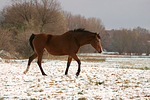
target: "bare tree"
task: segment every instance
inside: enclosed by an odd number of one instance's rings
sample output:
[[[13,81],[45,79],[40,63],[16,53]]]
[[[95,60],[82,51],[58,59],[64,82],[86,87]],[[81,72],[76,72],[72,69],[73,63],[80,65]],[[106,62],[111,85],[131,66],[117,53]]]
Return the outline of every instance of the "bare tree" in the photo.
[[[85,28],[86,26],[86,18],[84,16],[78,15],[72,15],[71,12],[63,11],[63,13],[66,19],[66,25],[69,31],[70,30],[81,28]]]
[[[61,7],[59,2],[56,1],[58,0],[44,0],[38,1],[40,0],[34,0],[36,5],[36,7],[38,14],[38,18],[37,22],[38,20],[40,27],[39,25],[40,29],[40,32],[43,32],[44,27],[48,24],[55,24],[56,22],[61,20],[60,15]]]
[[[2,14],[5,19],[2,23],[3,27],[7,28],[16,27],[18,29],[24,29],[24,31],[27,27],[31,27],[33,23],[32,22],[36,17],[35,9],[34,6],[34,2],[33,4],[32,0],[28,1],[26,0],[23,2],[21,2],[21,0],[14,1],[14,0],[13,1],[12,5],[4,8]]]
[[[19,30],[23,30],[26,31],[27,29],[30,30],[34,30],[37,32],[52,32],[51,28],[53,31],[62,29],[64,33],[64,29],[66,32],[65,20],[64,16],[61,12],[61,7],[59,2],[56,1],[58,0],[12,0],[12,6],[5,7],[2,12],[2,16],[4,17],[4,21],[2,21],[2,27],[7,28],[5,29],[10,29],[14,27]],[[48,29],[47,27],[51,27],[52,25],[53,27]],[[61,30],[60,34],[62,32]],[[59,27],[60,29],[57,28]]]
[[[101,32],[105,30],[105,28],[101,20],[102,19],[92,17],[90,18],[84,18],[86,17],[79,15],[81,14],[75,15],[74,15],[69,12],[63,11],[65,12],[63,12],[66,18],[66,25],[69,31],[70,30],[79,28],[83,28],[90,31],[97,32]]]
[[[14,48],[15,49],[11,43],[11,38],[10,34],[6,31],[0,28],[0,50],[4,50],[10,52],[14,52]]]
[[[29,43],[29,39],[32,33],[33,32],[27,31],[26,32],[22,32],[20,35],[19,33],[15,40],[12,41],[14,45],[15,49],[15,50],[19,55],[20,57],[27,58],[33,53],[33,49],[32,51],[31,47]]]
[[[94,32],[101,32],[105,30],[104,26],[101,20],[102,19],[92,17],[90,18],[88,18],[86,22],[86,29],[87,29]]]

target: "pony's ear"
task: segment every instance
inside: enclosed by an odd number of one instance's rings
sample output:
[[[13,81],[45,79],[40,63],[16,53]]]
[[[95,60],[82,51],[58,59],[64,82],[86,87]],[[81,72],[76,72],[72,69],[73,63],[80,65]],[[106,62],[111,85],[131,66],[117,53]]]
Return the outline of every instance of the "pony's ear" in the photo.
[[[100,39],[101,39],[100,34],[101,33],[96,33],[96,36]]]

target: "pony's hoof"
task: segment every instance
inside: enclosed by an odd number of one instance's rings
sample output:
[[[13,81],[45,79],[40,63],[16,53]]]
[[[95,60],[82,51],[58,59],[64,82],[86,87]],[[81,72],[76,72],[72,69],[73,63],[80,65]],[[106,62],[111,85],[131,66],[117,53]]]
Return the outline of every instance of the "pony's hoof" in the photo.
[[[48,75],[44,73],[44,74],[41,75],[46,76]]]
[[[65,75],[68,75],[68,73],[65,73]]]
[[[26,71],[22,73],[24,74],[28,73],[26,72]]]
[[[79,73],[76,73],[76,77],[80,76],[79,75]]]

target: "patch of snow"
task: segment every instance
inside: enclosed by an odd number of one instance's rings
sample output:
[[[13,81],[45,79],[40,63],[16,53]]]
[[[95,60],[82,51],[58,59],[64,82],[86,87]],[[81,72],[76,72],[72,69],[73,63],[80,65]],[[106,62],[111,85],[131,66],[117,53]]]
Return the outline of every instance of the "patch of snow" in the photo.
[[[3,61],[1,57],[0,58],[0,62],[2,62]]]
[[[26,75],[22,73],[26,68],[27,64],[27,60],[13,60],[6,62],[0,62],[0,98],[9,99],[64,99],[68,100],[72,99],[77,100],[80,98],[86,98],[90,100],[93,99],[102,99],[106,100],[115,99],[150,99],[150,70],[125,69],[122,69],[121,66],[127,66],[140,67],[144,65],[150,68],[150,59],[142,58],[144,59],[130,59],[113,58],[105,60],[107,61],[103,62],[81,62],[81,72],[78,78],[75,74],[77,70],[77,65],[78,65],[76,61],[72,61],[71,65],[68,72],[67,76],[64,75],[65,69],[66,69],[67,61],[51,60],[53,61],[45,61],[42,65],[45,72],[48,76],[42,76],[39,68],[36,62],[33,62],[30,67],[29,71]]]

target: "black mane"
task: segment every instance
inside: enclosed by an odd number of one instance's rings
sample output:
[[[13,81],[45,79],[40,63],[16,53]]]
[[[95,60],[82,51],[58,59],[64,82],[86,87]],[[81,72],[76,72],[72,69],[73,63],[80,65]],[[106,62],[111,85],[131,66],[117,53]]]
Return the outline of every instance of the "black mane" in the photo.
[[[86,32],[93,33],[91,32],[81,28],[72,30],[68,31],[70,32]]]
[[[99,35],[99,34],[88,31],[82,28],[80,28],[78,29],[71,30],[68,32],[86,32],[94,34],[97,34],[97,36],[100,40],[101,38]]]

